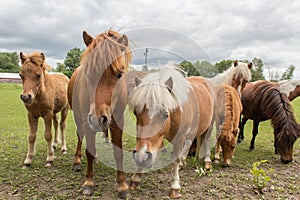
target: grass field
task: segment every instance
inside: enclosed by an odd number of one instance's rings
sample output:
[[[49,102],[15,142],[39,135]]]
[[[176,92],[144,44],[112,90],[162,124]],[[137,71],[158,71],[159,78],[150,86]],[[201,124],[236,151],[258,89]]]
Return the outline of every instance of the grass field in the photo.
[[[77,140],[75,125],[73,119],[72,111],[69,112],[66,134],[68,150],[67,155],[61,155],[59,151],[55,152],[56,157],[53,168],[45,168],[46,152],[46,142],[43,135],[44,127],[43,120],[40,118],[36,144],[36,154],[32,165],[29,169],[23,170],[22,165],[27,153],[27,138],[28,130],[27,113],[19,97],[21,90],[21,85],[11,84],[0,84],[0,189],[0,199],[115,199],[115,170],[103,164],[96,164],[94,168],[96,187],[94,196],[86,197],[81,194],[81,185],[85,177],[86,159],[83,155],[83,169],[79,172],[74,172],[71,168]],[[300,199],[300,143],[298,139],[294,146],[294,161],[287,165],[281,163],[278,155],[274,155],[273,140],[273,130],[269,121],[261,123],[259,127],[259,133],[256,140],[256,149],[252,152],[248,151],[252,124],[250,120],[245,126],[245,141],[237,146],[234,159],[231,167],[224,169],[218,165],[214,165],[214,171],[201,177],[194,170],[201,167],[202,163],[189,157],[187,168],[181,171],[181,180],[183,199]],[[170,178],[171,166],[144,175],[145,179],[139,190],[131,192],[133,199],[167,199]],[[253,163],[261,160],[269,160],[262,166],[266,169],[274,168],[274,172],[270,174],[271,180],[263,195],[254,193],[252,187],[252,176],[249,171]],[[127,150],[131,151],[134,141],[133,135],[125,134],[124,145]],[[300,97],[292,102],[294,108],[297,121],[300,122]],[[114,166],[113,155],[105,151],[101,150],[99,157],[105,155]],[[103,139],[99,136],[97,145],[105,146]],[[126,127],[131,131],[134,127]],[[127,174],[128,179],[131,174]]]

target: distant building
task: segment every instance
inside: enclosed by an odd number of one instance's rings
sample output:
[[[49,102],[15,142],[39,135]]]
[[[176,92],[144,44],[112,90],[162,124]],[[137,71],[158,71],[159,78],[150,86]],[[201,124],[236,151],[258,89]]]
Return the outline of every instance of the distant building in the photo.
[[[18,73],[0,73],[0,83],[14,83],[21,84],[22,82],[20,77]]]

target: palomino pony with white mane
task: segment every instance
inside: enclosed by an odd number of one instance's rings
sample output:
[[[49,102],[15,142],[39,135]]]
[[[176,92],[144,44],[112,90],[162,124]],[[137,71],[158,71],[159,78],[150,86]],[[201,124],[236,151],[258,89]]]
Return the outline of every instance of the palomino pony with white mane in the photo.
[[[109,127],[111,134],[111,138],[114,149],[114,157],[116,161],[117,169],[117,176],[116,180],[118,185],[117,190],[119,196],[125,198],[129,187],[126,182],[123,170],[122,131],[122,124],[116,124],[115,119],[112,115],[111,104],[111,99],[113,90],[117,82],[128,69],[128,65],[131,61],[131,52],[127,36],[112,30],[109,30],[98,35],[94,38],[84,31],[83,34],[83,39],[87,47],[83,54],[81,61],[81,65],[77,71],[72,75],[68,89],[68,97],[72,103],[72,107],[75,121],[77,128],[78,142],[73,166],[77,169],[80,164],[81,148],[82,140],[85,135],[86,141],[86,153],[88,164],[86,175],[86,179],[83,184],[83,194],[92,194],[94,186],[93,175],[93,163],[96,153],[96,147],[95,140],[96,132],[105,132]]]
[[[30,131],[28,137],[28,151],[26,159],[23,165],[23,169],[31,165],[35,152],[35,143],[39,117],[44,118],[45,130],[44,136],[47,142],[47,153],[46,166],[53,166],[54,154],[51,144],[52,140],[52,120],[55,130],[55,137],[53,147],[56,148],[58,141],[58,124],[57,113],[61,112],[60,128],[62,139],[62,153],[65,154],[67,150],[66,142],[64,135],[68,110],[67,87],[69,78],[62,74],[51,74],[46,71],[51,68],[45,62],[45,55],[41,52],[36,52],[25,55],[20,51],[20,57],[22,65],[20,76],[22,80],[23,89],[20,97],[24,104],[28,112],[27,114]]]
[[[198,138],[197,152],[200,151],[201,144],[205,136],[211,133],[213,122],[213,108],[214,104],[213,97],[213,86],[205,79],[201,77],[190,77],[186,79],[181,73],[170,66],[165,66],[157,72],[150,73],[142,78],[136,77],[135,82],[136,86],[130,95],[128,105],[133,110],[137,120],[136,124],[137,138],[135,147],[133,151],[133,157],[138,169],[138,173],[131,178],[133,189],[141,180],[140,175],[142,169],[152,167],[155,163],[158,151],[162,148],[164,139],[168,140],[173,146],[173,150],[170,162],[173,162],[173,181],[171,185],[170,198],[180,198],[179,172],[180,164],[184,164],[190,147],[195,137]],[[210,147],[204,150],[205,162],[211,163],[210,156]]]

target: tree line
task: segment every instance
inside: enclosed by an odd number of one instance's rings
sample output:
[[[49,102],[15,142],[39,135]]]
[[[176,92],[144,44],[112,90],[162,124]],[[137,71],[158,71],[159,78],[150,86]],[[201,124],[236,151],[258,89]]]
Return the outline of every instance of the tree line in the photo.
[[[187,72],[187,76],[202,76],[210,78],[215,76],[219,73],[223,72],[229,68],[235,60],[222,60],[213,64],[208,61],[197,61],[193,63],[189,61],[185,60],[180,62],[179,65],[184,70]],[[67,52],[65,59],[63,63],[57,63],[57,67],[52,70],[56,72],[61,72],[70,77],[74,71],[80,64],[81,56],[84,50],[76,47]],[[19,60],[19,56],[17,52],[0,52],[0,72],[18,73],[20,70]],[[252,62],[253,66],[251,70],[252,72],[252,81],[261,80],[265,80],[264,70],[265,66],[264,62],[259,58],[254,58],[250,61],[246,60],[241,60],[244,62]],[[281,74],[276,71],[269,69],[267,74],[270,81],[277,81],[281,80],[292,79],[296,66],[292,64]],[[146,65],[142,70],[148,70]]]

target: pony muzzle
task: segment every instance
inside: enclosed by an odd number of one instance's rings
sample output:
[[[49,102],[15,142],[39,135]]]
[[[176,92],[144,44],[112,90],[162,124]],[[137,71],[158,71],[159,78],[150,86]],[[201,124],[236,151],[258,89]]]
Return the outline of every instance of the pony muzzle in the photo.
[[[133,158],[137,166],[143,168],[151,168],[153,164],[153,154],[151,152],[147,151],[141,151],[133,150]]]
[[[20,93],[20,98],[25,104],[29,104],[32,103],[33,97],[34,96],[30,94],[26,94],[22,93],[21,95]]]

